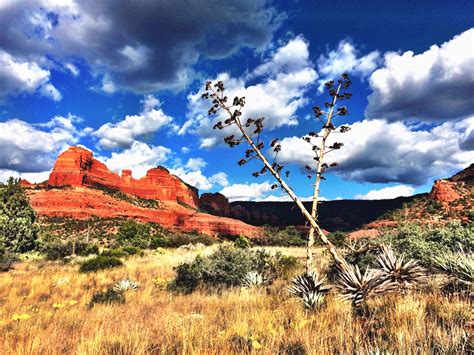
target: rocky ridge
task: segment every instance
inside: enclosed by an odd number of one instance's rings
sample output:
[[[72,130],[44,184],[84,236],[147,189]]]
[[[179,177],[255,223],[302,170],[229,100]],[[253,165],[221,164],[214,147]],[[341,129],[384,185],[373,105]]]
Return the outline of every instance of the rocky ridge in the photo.
[[[119,175],[109,170],[105,164],[95,159],[89,150],[79,147],[71,147],[58,157],[47,184],[32,185],[25,180],[21,182],[27,190],[32,206],[40,216],[85,219],[95,216],[101,218],[131,218],[147,222],[157,222],[165,227],[176,228],[189,232],[195,231],[210,235],[241,235],[254,236],[259,235],[261,229],[238,220],[202,213],[199,209],[198,189],[188,185],[162,167],[151,169],[142,179],[133,179],[131,170],[125,170]]]

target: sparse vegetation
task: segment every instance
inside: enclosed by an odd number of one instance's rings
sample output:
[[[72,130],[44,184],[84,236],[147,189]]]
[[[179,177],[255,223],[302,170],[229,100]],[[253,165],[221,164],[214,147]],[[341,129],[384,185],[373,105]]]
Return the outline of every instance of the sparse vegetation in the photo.
[[[0,353],[104,353],[112,349],[124,353],[148,353],[154,351],[166,353],[237,353],[257,351],[264,353],[294,352],[343,353],[370,353],[376,351],[391,353],[468,353],[472,346],[469,342],[469,325],[472,305],[468,299],[453,295],[446,296],[437,291],[427,290],[402,294],[396,292],[368,298],[365,305],[365,316],[355,313],[350,304],[329,293],[325,297],[324,305],[309,313],[284,290],[290,283],[277,279],[262,292],[242,291],[240,287],[221,289],[220,293],[197,290],[191,294],[170,294],[163,285],[174,277],[173,267],[186,262],[196,256],[197,251],[173,251],[161,255],[133,256],[126,260],[124,267],[109,269],[99,274],[90,273],[80,274],[76,265],[28,261],[17,265],[14,270],[0,275]],[[132,278],[141,286],[134,292],[111,292],[116,281]],[[278,250],[289,256],[304,260],[305,248],[271,248],[266,253],[273,254]],[[315,252],[322,269],[328,260],[319,247]],[[217,248],[213,246],[199,252],[205,256]]]
[[[99,255],[82,263],[80,267],[80,271],[85,273],[86,272],[94,272],[106,269],[114,268],[123,265],[122,261],[116,257]]]

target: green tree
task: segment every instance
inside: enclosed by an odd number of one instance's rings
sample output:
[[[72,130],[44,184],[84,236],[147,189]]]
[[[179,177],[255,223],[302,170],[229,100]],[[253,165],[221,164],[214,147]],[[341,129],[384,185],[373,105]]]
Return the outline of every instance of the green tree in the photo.
[[[132,246],[144,249],[149,247],[151,236],[151,227],[147,224],[137,222],[134,220],[125,220],[119,228],[117,236],[117,241],[119,246]]]
[[[35,249],[37,245],[38,228],[35,224],[36,215],[34,211],[31,207],[28,198],[20,184],[19,179],[10,178],[7,184],[0,187],[0,237],[3,241],[5,250],[13,253],[26,252]]]

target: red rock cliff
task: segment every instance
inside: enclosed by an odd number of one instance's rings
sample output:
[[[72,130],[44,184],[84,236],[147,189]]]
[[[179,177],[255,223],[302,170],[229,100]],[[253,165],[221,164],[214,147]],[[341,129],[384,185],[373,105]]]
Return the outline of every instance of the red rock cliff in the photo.
[[[48,183],[50,186],[103,187],[112,189],[135,195],[147,199],[155,199],[163,201],[170,201],[181,202],[195,208],[199,206],[198,189],[188,185],[176,176],[170,174],[168,170],[162,167],[151,169],[147,172],[146,176],[139,179],[134,179],[131,175],[131,170],[123,170],[121,176],[109,170],[105,164],[93,158],[93,153],[86,149],[79,147],[70,147],[68,150],[60,154],[50,175]]]

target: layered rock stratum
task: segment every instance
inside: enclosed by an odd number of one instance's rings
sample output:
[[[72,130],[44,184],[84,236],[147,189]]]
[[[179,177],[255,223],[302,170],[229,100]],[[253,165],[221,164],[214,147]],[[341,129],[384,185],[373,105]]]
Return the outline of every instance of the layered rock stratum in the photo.
[[[239,220],[207,214],[199,211],[198,190],[187,184],[163,167],[159,167],[149,170],[142,179],[133,179],[131,170],[124,170],[121,175],[109,170],[105,164],[94,158],[92,152],[82,147],[71,147],[58,157],[47,184],[34,185],[22,180],[22,185],[26,187],[32,206],[40,216],[57,217],[66,217],[84,219],[92,217],[109,218],[131,218],[146,222],[155,222],[166,227],[176,228],[189,232],[195,231],[211,235],[240,235],[255,236],[260,233],[260,229]]]

